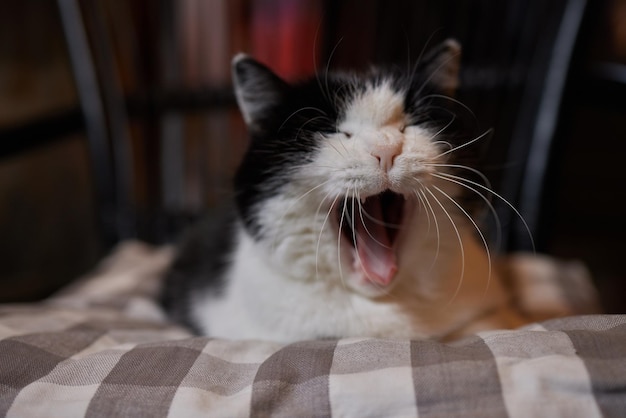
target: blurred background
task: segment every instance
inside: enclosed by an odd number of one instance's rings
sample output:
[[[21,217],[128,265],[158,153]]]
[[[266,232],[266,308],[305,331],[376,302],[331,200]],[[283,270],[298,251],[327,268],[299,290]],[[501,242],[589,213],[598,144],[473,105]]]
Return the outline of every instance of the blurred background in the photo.
[[[156,244],[170,242],[184,226],[228,195],[231,176],[246,146],[246,135],[231,92],[230,61],[235,52],[248,52],[290,81],[335,68],[361,69],[373,64],[406,66],[416,61],[425,47],[454,36],[463,46],[460,100],[473,110],[481,130],[494,129],[490,139],[480,144],[485,172],[499,192],[519,208],[531,228],[538,252],[584,261],[591,270],[606,311],[626,313],[626,275],[620,259],[625,251],[626,216],[626,0],[484,0],[468,1],[434,0],[157,0],[8,0],[0,3],[0,302],[30,301],[45,297],[89,269],[121,239],[137,238]],[[501,251],[529,250],[531,245],[523,226],[505,204],[497,205],[505,231]]]

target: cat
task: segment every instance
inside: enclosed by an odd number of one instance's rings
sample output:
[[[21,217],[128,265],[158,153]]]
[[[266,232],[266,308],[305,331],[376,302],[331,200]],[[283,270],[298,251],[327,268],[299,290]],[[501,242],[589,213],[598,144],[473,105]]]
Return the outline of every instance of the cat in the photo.
[[[314,339],[358,337],[451,339],[484,329],[519,326],[520,320],[508,306],[507,294],[498,276],[488,246],[473,213],[471,200],[489,204],[483,192],[488,188],[474,178],[478,171],[467,164],[473,144],[485,135],[465,136],[454,95],[459,83],[460,44],[449,39],[422,56],[412,69],[375,69],[359,74],[328,71],[301,82],[287,83],[262,64],[242,53],[233,58],[232,71],[236,98],[250,135],[250,144],[234,179],[234,202],[191,231],[177,250],[177,255],[164,281],[163,304],[173,319],[183,322],[200,334],[229,339],[258,339],[285,342]]]

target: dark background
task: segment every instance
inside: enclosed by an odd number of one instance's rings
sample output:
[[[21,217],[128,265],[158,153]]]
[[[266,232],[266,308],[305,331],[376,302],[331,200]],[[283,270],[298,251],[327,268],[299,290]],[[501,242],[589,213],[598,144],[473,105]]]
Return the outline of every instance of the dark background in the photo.
[[[289,79],[311,75],[315,68],[363,68],[373,63],[404,66],[416,60],[425,46],[453,36],[463,44],[462,86],[458,97],[476,113],[481,129],[494,128],[493,136],[481,146],[486,172],[498,190],[517,205],[529,204],[519,197],[525,160],[525,138],[530,137],[538,117],[534,112],[545,90],[545,67],[555,52],[553,45],[569,1],[392,1],[186,0],[180,1],[76,2],[92,53],[78,58],[93,63],[103,106],[106,146],[96,151],[93,132],[84,118],[76,69],[59,6],[75,2],[27,0],[0,3],[0,302],[26,301],[42,298],[87,271],[120,239],[136,237],[155,243],[168,242],[184,224],[224,197],[233,171],[245,147],[246,138],[230,92],[229,60],[236,51],[248,51]],[[568,65],[551,138],[548,168],[529,207],[539,210],[531,225],[538,251],[567,259],[580,259],[590,267],[607,312],[626,312],[626,276],[621,265],[626,227],[624,204],[626,171],[626,0],[587,1]],[[500,207],[508,233],[504,250],[529,250],[529,243],[504,207]]]

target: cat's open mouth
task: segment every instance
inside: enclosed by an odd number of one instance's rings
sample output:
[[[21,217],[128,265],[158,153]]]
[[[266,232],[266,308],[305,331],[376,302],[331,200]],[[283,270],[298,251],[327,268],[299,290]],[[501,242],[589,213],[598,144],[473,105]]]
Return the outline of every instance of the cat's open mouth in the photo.
[[[390,284],[398,269],[396,251],[397,243],[401,228],[405,219],[407,210],[405,197],[390,191],[386,191],[380,194],[367,197],[363,202],[353,198],[348,198],[338,210],[338,218],[342,233],[345,239],[354,249],[354,268],[363,273],[364,279],[379,286],[386,286]]]

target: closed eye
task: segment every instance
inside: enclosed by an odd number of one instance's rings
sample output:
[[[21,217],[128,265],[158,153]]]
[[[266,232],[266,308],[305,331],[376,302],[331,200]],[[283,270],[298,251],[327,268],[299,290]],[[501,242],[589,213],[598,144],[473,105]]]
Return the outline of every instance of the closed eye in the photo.
[[[352,133],[344,131],[339,131],[339,133],[343,134],[346,138],[350,138],[352,137]]]

